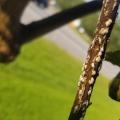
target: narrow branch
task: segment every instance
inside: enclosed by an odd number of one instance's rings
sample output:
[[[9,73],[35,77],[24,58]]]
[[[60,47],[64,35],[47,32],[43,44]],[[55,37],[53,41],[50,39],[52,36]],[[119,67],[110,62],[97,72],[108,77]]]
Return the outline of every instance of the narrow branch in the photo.
[[[90,101],[90,98],[92,93],[93,87],[100,70],[103,59],[105,54],[107,43],[109,39],[117,14],[117,12],[119,4],[119,0],[104,0],[103,2],[103,6],[101,12],[100,18],[99,18],[96,30],[93,41],[92,42],[88,51],[88,54],[85,63],[83,67],[83,72],[81,76],[80,80],[78,83],[78,88],[75,100],[69,117],[69,120],[83,120],[87,109],[89,105]]]
[[[92,2],[86,3],[70,9],[66,10],[43,20],[42,21],[34,22],[27,26],[23,25],[20,24],[19,19],[25,7],[29,0],[22,0],[18,2],[17,0],[3,0],[3,2],[0,1],[0,7],[1,5],[0,14],[0,18],[2,22],[0,24],[3,24],[4,26],[4,30],[1,25],[0,28],[0,38],[2,42],[0,42],[0,46],[2,46],[0,49],[0,62],[9,62],[15,59],[18,54],[19,54],[20,48],[22,45],[23,44],[32,40],[32,39],[44,34],[65,24],[76,18],[81,17],[88,14],[100,9],[101,5],[101,0],[96,0]],[[3,17],[4,15],[4,19]],[[8,34],[9,32],[9,36]]]
[[[20,40],[17,39],[18,43],[19,42],[18,44],[22,44],[28,42],[34,38],[40,36],[57,28],[58,28],[63,25],[79,17],[82,17],[89,14],[94,12],[100,9],[102,5],[102,1],[100,0],[94,0],[94,1],[86,3],[81,4],[77,6],[61,12],[47,18],[40,21],[34,22],[26,26],[21,26],[22,28],[21,27],[21,32],[19,36]]]

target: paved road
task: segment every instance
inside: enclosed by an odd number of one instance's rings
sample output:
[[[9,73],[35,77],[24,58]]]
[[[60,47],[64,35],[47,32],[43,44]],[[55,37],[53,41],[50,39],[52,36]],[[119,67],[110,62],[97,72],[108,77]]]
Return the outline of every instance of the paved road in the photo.
[[[46,37],[53,42],[63,49],[76,58],[81,60],[84,61],[86,56],[87,51],[89,46],[82,38],[73,32],[71,28],[67,25],[64,26],[45,35],[45,37]],[[27,24],[31,23],[32,21],[36,21],[44,18],[51,15],[52,14],[54,14],[54,10],[52,8],[44,9],[40,9],[37,5],[32,2],[30,2],[23,15],[22,20],[21,18],[22,23]],[[110,63],[104,60],[101,72],[104,75],[108,78],[111,79],[115,77],[116,75],[120,70],[120,68],[116,66],[115,66]]]

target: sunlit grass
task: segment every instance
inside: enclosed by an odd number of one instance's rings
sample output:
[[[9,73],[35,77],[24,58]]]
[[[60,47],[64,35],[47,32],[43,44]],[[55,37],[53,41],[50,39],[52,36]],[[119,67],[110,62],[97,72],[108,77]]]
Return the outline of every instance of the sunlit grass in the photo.
[[[76,91],[77,81],[81,72],[81,62],[74,59],[69,55],[52,43],[42,38],[40,40],[24,46],[19,57],[12,63],[8,65],[0,65],[0,120],[67,120],[74,98]],[[100,77],[97,82],[95,88],[95,92],[94,90],[92,98],[93,104],[89,109],[86,116],[86,120],[118,120],[120,117],[120,108],[118,103],[114,102],[108,98],[107,93],[108,82],[104,77]]]

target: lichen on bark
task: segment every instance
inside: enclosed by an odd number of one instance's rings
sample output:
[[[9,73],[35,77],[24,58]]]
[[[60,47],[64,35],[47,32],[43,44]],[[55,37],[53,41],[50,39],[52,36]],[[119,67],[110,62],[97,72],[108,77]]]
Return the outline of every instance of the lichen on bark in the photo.
[[[119,0],[104,0],[103,3],[102,9],[98,21],[96,29],[93,40],[89,48],[85,63],[84,64],[83,68],[83,72],[78,83],[78,87],[76,97],[70,114],[69,119],[70,120],[83,120],[87,109],[90,104],[90,99],[93,89],[94,84],[101,68],[102,62],[103,61],[106,49],[113,26],[114,25],[117,14],[117,12],[119,4]]]

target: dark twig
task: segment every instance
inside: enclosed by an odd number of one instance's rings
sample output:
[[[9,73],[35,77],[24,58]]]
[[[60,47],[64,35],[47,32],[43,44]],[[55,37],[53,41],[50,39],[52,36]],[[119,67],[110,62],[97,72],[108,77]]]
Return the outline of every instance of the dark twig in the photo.
[[[3,62],[9,62],[13,60],[19,54],[20,48],[23,44],[30,41],[38,36],[42,35],[48,32],[65,24],[76,18],[81,17],[88,14],[100,9],[101,5],[101,0],[97,0],[87,3],[80,5],[71,9],[66,10],[43,20],[42,21],[34,22],[28,25],[29,26],[22,25],[20,24],[19,19],[25,7],[29,0],[22,0],[18,2],[17,0],[3,0],[3,2],[0,1],[0,7],[1,5],[0,14],[0,20],[1,18],[3,22],[0,23],[1,24],[3,24],[5,29],[2,28],[2,26],[0,26],[0,38],[2,42],[0,42],[0,61]],[[4,19],[3,19],[3,15],[4,15]],[[7,24],[6,22],[7,19]],[[9,36],[8,34],[9,32]]]
[[[89,14],[94,12],[100,9],[102,5],[102,0],[96,0],[86,3],[81,4],[77,6],[61,12],[47,18],[40,21],[34,22],[30,24],[25,26],[24,25],[20,26],[22,27],[20,33],[21,34],[17,37],[21,39],[19,40],[17,39],[18,44],[22,44],[28,42],[32,39],[38,36],[44,35],[44,34],[53,30],[60,27],[65,24],[79,17],[82,17]]]
[[[78,83],[78,88],[75,100],[69,117],[69,120],[83,120],[87,109],[89,105],[90,99],[95,81],[99,73],[103,59],[105,54],[107,43],[109,40],[110,35],[117,15],[117,12],[119,4],[119,0],[104,0],[103,2],[103,6],[101,12],[100,18],[99,18],[96,30],[93,41],[92,42],[88,51],[88,55],[87,56],[86,61],[83,67],[83,72],[81,76],[80,80]]]

